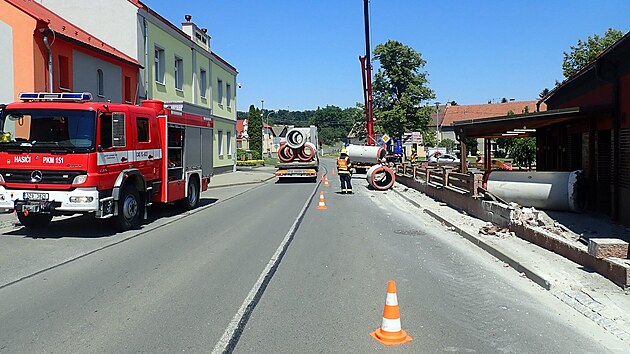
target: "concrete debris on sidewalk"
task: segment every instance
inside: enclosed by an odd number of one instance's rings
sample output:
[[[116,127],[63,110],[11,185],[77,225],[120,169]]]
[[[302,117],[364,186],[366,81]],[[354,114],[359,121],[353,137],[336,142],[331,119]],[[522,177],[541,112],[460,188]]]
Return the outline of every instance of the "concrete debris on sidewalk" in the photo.
[[[479,229],[479,233],[486,235],[490,235],[499,237],[500,238],[504,238],[511,237],[515,236],[515,233],[511,231],[506,227],[500,227],[496,225],[489,223],[489,224]]]
[[[536,227],[540,228],[557,236],[559,236],[565,239],[577,242],[581,236],[573,232],[548,216],[547,214],[532,207],[515,207],[511,216],[511,222],[518,225],[522,225]]]

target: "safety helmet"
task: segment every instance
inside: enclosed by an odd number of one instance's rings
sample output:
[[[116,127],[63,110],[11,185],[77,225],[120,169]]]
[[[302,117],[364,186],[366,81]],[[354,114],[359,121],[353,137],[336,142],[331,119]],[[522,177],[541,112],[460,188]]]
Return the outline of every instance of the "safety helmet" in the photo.
[[[342,148],[340,152],[342,154],[347,154],[347,152],[346,148]]]

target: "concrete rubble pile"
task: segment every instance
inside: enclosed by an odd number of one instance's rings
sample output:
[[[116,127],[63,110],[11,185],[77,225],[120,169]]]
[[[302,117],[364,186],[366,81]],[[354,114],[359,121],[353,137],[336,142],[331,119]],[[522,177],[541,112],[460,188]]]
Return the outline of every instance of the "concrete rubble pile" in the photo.
[[[576,234],[548,216],[547,214],[532,207],[521,207],[511,202],[510,206],[514,207],[513,212],[511,215],[511,223],[518,225],[523,225],[541,229],[554,235],[559,236],[565,239],[577,242],[580,238],[580,235]]]
[[[500,227],[491,223],[487,223],[486,225],[480,228],[479,233],[486,235],[496,236],[500,238],[504,238],[511,237],[515,236],[515,233],[511,231],[506,227]]]

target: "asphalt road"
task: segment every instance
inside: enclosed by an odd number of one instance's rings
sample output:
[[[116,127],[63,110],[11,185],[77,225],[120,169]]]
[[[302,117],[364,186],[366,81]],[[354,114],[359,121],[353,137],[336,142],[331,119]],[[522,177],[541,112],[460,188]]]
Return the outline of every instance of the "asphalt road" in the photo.
[[[403,327],[415,340],[393,349],[397,352],[427,352],[604,353],[618,344],[615,338],[512,270],[407,206],[392,193],[370,191],[363,179],[354,179],[355,195],[337,195],[338,180],[331,177],[331,188],[319,187],[325,191],[327,210],[316,210],[318,198],[305,205],[316,185],[305,183],[268,183],[260,186],[216,189],[204,201],[207,207],[183,216],[163,210],[140,230],[110,236],[92,221],[81,218],[57,222],[44,234],[32,235],[13,228],[0,237],[0,242],[16,249],[0,249],[0,353],[210,352],[223,349],[226,343],[238,353],[374,352],[385,349],[367,334],[380,325],[387,280],[397,280]],[[10,264],[27,256],[26,271]],[[306,211],[302,221],[296,220],[304,206]],[[332,161],[324,160],[329,169]]]

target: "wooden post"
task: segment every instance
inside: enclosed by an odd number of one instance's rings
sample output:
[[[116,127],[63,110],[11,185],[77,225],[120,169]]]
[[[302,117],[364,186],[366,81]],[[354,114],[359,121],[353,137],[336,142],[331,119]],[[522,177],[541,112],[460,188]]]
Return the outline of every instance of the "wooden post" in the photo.
[[[465,136],[464,136],[460,134],[460,150],[461,154],[460,163],[460,169],[461,173],[465,173],[464,174],[468,172],[467,167],[467,158],[466,160],[467,154],[465,142]]]
[[[448,186],[449,173],[449,169],[448,169],[444,167],[443,170],[443,186],[446,187]]]

